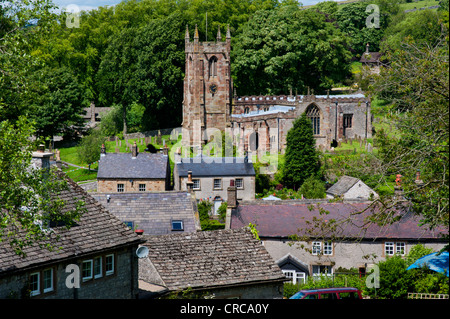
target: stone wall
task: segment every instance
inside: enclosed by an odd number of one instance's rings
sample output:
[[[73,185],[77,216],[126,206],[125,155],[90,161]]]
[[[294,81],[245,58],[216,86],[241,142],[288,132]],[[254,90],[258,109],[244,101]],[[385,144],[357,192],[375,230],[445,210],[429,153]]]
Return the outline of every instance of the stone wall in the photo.
[[[124,184],[124,192],[139,192],[139,184],[146,184],[146,191],[166,191],[166,180],[164,179],[147,180],[141,179],[133,179],[131,183],[129,179],[98,179],[97,192],[102,193],[117,193],[117,184]]]
[[[0,278],[0,299],[11,298],[28,298],[29,296],[26,291],[27,284],[30,274],[52,268],[53,272],[54,290],[47,293],[42,292],[32,298],[41,299],[132,299],[137,298],[138,292],[138,261],[135,252],[138,246],[129,246],[131,247],[115,251],[104,252],[77,259],[68,260],[62,263],[50,265],[40,268],[36,268]],[[114,273],[108,276],[103,270],[101,278],[93,279],[83,282],[82,278],[82,262],[97,257],[104,257],[110,254],[114,254]],[[66,287],[66,280],[71,272],[66,273],[66,267],[70,264],[75,264],[79,266],[80,270],[80,289],[70,288]],[[41,274],[41,288],[42,286],[42,276]]]

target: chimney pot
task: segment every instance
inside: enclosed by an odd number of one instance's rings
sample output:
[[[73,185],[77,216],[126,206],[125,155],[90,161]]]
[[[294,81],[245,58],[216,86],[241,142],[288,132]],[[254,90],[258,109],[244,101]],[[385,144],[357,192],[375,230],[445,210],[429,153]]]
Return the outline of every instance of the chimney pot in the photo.
[[[106,155],[106,149],[105,144],[102,144],[101,149],[101,154],[99,155],[104,156]]]
[[[137,157],[138,153],[138,148],[136,142],[134,142],[134,144],[132,146],[132,157],[135,158]]]

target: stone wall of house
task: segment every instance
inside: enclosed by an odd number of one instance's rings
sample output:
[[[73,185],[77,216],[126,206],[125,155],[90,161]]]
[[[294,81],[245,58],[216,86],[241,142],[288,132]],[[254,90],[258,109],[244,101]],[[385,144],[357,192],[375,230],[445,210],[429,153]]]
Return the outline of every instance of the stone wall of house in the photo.
[[[164,179],[147,180],[143,179],[133,179],[131,183],[129,179],[98,179],[97,192],[102,193],[117,193],[117,184],[124,184],[124,192],[139,192],[139,184],[146,184],[146,191],[163,191],[167,190],[166,187],[166,180]]]
[[[311,253],[312,242],[299,242],[289,246],[290,240],[263,239],[264,246],[275,261],[279,260],[289,254],[308,265],[310,274],[312,274],[312,265],[332,265],[334,270],[340,267],[349,269],[354,268],[365,267],[369,265],[374,264],[386,258],[384,250],[385,246],[385,242],[401,242],[405,243],[405,254],[408,254],[411,248],[419,243],[436,251],[441,249],[446,245],[442,242],[413,241],[399,240],[384,240],[353,242],[350,240],[333,244],[333,254],[330,256],[316,256]],[[301,245],[304,245],[303,249]],[[364,257],[369,256],[369,258]]]
[[[220,197],[223,201],[227,201],[227,189],[230,184],[230,180],[236,180],[236,178],[243,178],[243,188],[237,188],[237,198],[239,201],[244,200],[255,200],[255,176],[237,176],[215,177],[197,177],[193,176],[192,179],[200,179],[200,189],[194,189],[194,193],[197,199],[209,198],[212,201],[216,196]],[[180,185],[181,190],[187,190],[186,181],[187,183],[187,178],[181,177],[180,182],[176,185]],[[219,189],[214,189],[214,179],[218,178],[222,180],[222,187]]]
[[[37,272],[41,272],[49,268],[53,268],[54,287],[53,291],[45,293],[43,292],[31,298],[54,299],[133,299],[137,298],[138,292],[138,260],[135,254],[137,246],[133,246],[128,248],[114,251],[100,253],[78,259],[68,260],[62,263],[51,265],[22,272],[0,278],[0,299],[11,298],[28,298],[27,287],[30,274]],[[110,275],[106,275],[104,270],[101,278],[89,280],[83,283],[82,276],[82,262],[97,257],[104,257],[110,254],[114,254],[114,273]],[[66,267],[71,264],[75,264],[79,266],[80,272],[80,289],[70,288],[66,287],[66,281],[71,272],[66,272]]]
[[[216,299],[238,298],[241,299],[283,299],[283,283],[263,283],[261,284],[246,285],[240,286],[223,288],[219,289],[210,290],[206,293],[213,294]]]

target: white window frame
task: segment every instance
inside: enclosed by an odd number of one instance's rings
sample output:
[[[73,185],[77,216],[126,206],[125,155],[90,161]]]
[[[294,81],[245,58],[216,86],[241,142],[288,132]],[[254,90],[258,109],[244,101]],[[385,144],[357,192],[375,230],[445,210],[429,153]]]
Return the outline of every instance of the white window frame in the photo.
[[[394,256],[395,254],[395,243],[393,242],[385,242],[384,246],[384,250],[385,256]]]
[[[222,189],[222,179],[213,179],[213,189],[217,190]],[[220,184],[220,186],[218,187],[216,187],[216,182],[217,180]]]
[[[29,278],[30,296],[35,296],[40,294],[40,272],[34,272],[29,275]],[[37,276],[37,289],[33,290],[31,290],[31,282],[32,284],[31,277],[33,276]]]
[[[322,242],[318,241],[314,241],[313,243],[312,241],[312,255],[320,255],[322,251]]]
[[[312,265],[312,273],[313,277],[316,277],[324,275],[328,276],[332,276],[333,274],[333,267],[329,265]],[[329,268],[330,272],[325,273],[321,272],[321,267],[326,267],[327,271]],[[317,269],[320,271],[318,272],[314,272],[315,269]]]
[[[404,242],[396,242],[395,245],[395,253],[399,255],[404,256],[406,253],[406,243]]]
[[[334,255],[333,254],[333,243],[331,242],[323,242],[323,247],[322,252],[323,250],[323,255],[328,256]]]
[[[54,290],[54,283],[53,268],[49,268],[44,270],[42,275],[43,277],[43,292],[46,293],[50,292]],[[46,278],[50,278],[50,286],[46,288],[45,286],[46,282]],[[50,271],[50,276],[48,277],[46,277],[46,272],[49,271]]]
[[[115,268],[114,263],[114,254],[110,254],[105,256],[105,272],[107,276],[114,274],[115,269],[113,268]],[[112,257],[112,260],[111,265],[112,269],[108,270],[107,269],[108,265],[108,261],[106,260],[110,257]]]
[[[171,221],[172,231],[184,231],[184,224],[183,220],[173,220]],[[174,229],[174,223],[178,223],[182,226],[181,227],[180,229]]]
[[[200,179],[192,179],[193,183],[193,190],[200,190],[201,186],[200,188]]]
[[[236,188],[240,189],[244,189],[244,179],[242,178],[236,178],[235,180]]]
[[[296,284],[301,280],[302,280],[304,284],[306,281],[306,274],[303,272],[298,272],[294,270],[282,270],[283,274],[285,275],[287,279],[290,279],[290,282],[294,284]]]
[[[97,279],[103,277],[103,260],[102,256],[99,256],[94,258],[93,269],[93,273],[94,279]],[[99,268],[100,272],[98,273],[96,273],[96,266],[99,265]]]
[[[81,271],[82,277],[83,282],[93,279],[93,260],[91,259],[89,260],[84,260],[82,263],[82,267]],[[89,270],[90,274],[86,276],[84,275],[85,269],[85,264],[87,265],[91,265],[86,269]]]

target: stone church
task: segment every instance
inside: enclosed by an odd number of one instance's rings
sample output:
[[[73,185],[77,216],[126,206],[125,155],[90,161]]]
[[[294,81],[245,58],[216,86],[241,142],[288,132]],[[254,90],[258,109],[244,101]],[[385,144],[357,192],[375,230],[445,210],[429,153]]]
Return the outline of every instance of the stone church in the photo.
[[[196,147],[204,145],[220,132],[228,132],[241,152],[247,151],[284,152],[286,145],[286,136],[294,121],[305,111],[311,121],[317,146],[327,150],[344,138],[359,138],[366,139],[372,137],[372,121],[370,99],[359,93],[344,95],[316,95],[312,94],[302,95],[292,95],[266,96],[235,96],[231,74],[231,38],[229,26],[227,29],[225,41],[222,41],[221,30],[218,30],[216,41],[200,42],[197,27],[195,27],[193,43],[187,27],[185,38],[185,48],[186,60],[184,86],[183,117],[183,144]]]

